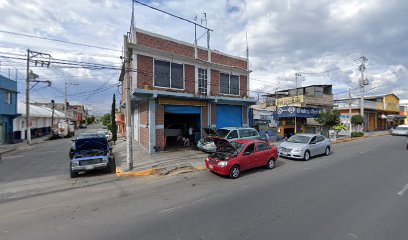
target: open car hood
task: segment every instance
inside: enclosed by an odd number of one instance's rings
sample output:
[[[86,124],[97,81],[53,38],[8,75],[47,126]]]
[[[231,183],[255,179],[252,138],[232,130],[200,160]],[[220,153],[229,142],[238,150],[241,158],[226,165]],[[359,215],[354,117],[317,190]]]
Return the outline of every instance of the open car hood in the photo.
[[[226,152],[235,152],[236,150],[236,148],[232,146],[230,142],[227,140],[223,138],[215,138],[213,139],[215,146],[216,144],[217,150],[217,151]]]
[[[94,149],[103,150],[105,151],[109,149],[107,139],[104,137],[100,137],[96,138],[92,138],[76,139],[75,142],[75,151],[78,152],[85,150],[90,150]]]
[[[218,135],[215,129],[211,128],[203,128],[203,131],[209,136],[218,136]]]

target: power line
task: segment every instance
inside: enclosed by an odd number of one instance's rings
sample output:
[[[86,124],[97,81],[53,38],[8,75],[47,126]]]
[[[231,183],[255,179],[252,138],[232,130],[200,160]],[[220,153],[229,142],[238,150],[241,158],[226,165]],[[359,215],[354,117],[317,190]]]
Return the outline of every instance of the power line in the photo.
[[[100,49],[112,51],[121,52],[121,50],[119,50],[108,48],[92,45],[87,44],[79,43],[68,41],[56,39],[49,38],[45,37],[41,37],[27,34],[25,34],[14,32],[2,30],[0,30],[0,33],[4,33],[14,35],[20,36],[33,38],[45,40],[59,42],[69,44],[82,46],[87,47]]]

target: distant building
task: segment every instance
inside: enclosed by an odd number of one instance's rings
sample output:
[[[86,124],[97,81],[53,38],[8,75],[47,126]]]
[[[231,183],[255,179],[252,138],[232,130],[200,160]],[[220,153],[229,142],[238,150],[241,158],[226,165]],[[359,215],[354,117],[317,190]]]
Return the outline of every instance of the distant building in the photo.
[[[35,138],[47,135],[51,133],[52,109],[44,106],[40,106],[30,105],[30,115],[31,137]],[[15,141],[20,141],[26,139],[27,134],[26,115],[26,104],[20,102],[16,105],[18,105],[18,114],[20,115],[13,120],[13,136]],[[59,121],[65,119],[65,114],[57,110],[54,110],[54,118],[53,123],[55,127]]]
[[[274,118],[277,122],[277,137],[289,137],[296,133],[320,133],[322,130],[320,125],[314,119],[319,116],[322,111],[331,111],[333,108],[333,102],[332,85],[311,85],[303,87],[277,91],[275,94],[271,94],[269,97],[275,99],[276,110],[274,113]]]
[[[400,108],[400,114],[401,116],[405,116],[404,123],[404,124],[408,125],[408,99],[403,99],[405,100],[400,100],[399,106]]]
[[[17,82],[15,81],[0,75],[0,144],[10,143],[14,143],[13,132],[13,119],[17,117]]]
[[[368,131],[387,130],[394,126],[396,126],[403,123],[405,117],[400,115],[399,98],[394,94],[390,93],[390,94],[377,95],[373,96],[365,96],[364,101],[364,120],[365,118],[364,130]],[[346,124],[349,124],[349,102],[348,98],[334,100],[334,104],[336,105],[336,109],[340,110],[341,114],[341,121]],[[360,110],[361,98],[351,98],[351,105],[352,115],[360,115]]]
[[[67,107],[66,114],[69,120],[73,122],[75,122],[74,123],[76,127],[80,127],[80,124],[85,122],[88,115],[88,111],[86,109],[84,105],[69,105],[67,102]],[[39,106],[44,106],[51,109],[52,107],[52,103],[48,102],[45,103],[41,102],[34,102],[36,103],[32,103],[32,105]],[[61,112],[65,112],[63,103],[54,103],[54,109],[59,111]]]

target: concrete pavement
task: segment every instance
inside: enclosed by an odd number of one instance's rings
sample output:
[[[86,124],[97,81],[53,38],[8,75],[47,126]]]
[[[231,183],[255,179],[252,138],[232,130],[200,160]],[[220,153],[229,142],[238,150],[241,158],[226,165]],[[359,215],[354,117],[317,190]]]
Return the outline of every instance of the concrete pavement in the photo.
[[[408,230],[405,226],[408,219],[408,199],[407,186],[408,152],[405,148],[405,138],[387,136],[334,145],[333,154],[328,157],[312,158],[309,162],[280,159],[276,169],[268,170],[260,168],[243,174],[238,180],[232,180],[204,171],[174,176],[121,179],[117,181],[4,203],[0,204],[0,239],[7,239],[152,239],[394,239],[406,239]]]

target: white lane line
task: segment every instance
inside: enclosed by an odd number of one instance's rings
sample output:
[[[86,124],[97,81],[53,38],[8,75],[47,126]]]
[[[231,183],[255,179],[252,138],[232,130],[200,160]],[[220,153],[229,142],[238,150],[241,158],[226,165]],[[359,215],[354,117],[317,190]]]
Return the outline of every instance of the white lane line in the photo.
[[[403,196],[403,195],[408,189],[408,183],[405,185],[404,186],[397,194],[401,196]]]
[[[203,199],[199,199],[188,203],[183,204],[170,208],[162,210],[156,213],[159,215],[162,214],[165,214],[173,211],[179,209],[188,205],[191,205],[205,200],[208,198],[201,198]]]

